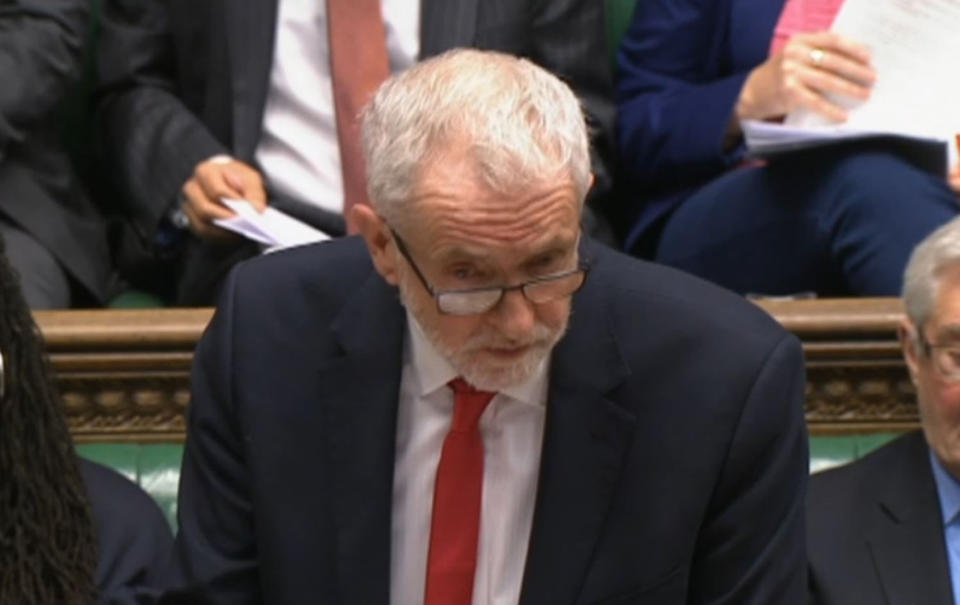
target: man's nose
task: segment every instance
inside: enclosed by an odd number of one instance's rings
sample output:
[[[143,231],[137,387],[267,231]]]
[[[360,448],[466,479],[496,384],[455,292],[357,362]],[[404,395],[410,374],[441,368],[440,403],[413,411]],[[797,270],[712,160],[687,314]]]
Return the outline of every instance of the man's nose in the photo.
[[[533,330],[535,323],[535,312],[534,305],[528,300],[520,289],[507,290],[496,307],[492,311],[492,319],[498,331],[504,336],[511,339],[520,340],[526,340]]]

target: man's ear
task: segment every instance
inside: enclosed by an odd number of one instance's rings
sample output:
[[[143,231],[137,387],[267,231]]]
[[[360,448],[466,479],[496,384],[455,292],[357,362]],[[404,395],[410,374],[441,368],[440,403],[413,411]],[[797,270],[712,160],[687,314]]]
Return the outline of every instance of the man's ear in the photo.
[[[916,329],[908,319],[903,318],[898,329],[898,336],[901,346],[905,362],[912,381],[916,384],[920,351],[918,350],[919,344],[919,339]]]
[[[370,205],[358,204],[351,207],[351,221],[357,226],[359,234],[363,237],[376,270],[388,283],[394,286],[398,284],[397,261],[396,248],[387,225]]]

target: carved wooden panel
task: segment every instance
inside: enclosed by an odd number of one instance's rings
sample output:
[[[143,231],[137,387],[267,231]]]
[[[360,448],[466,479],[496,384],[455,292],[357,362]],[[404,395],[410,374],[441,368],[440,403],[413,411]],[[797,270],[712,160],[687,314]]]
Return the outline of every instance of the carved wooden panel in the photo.
[[[186,411],[189,400],[189,374],[193,350],[213,311],[209,309],[163,309],[145,310],[49,311],[36,313],[66,405],[70,426],[78,441],[180,441],[184,436]],[[906,429],[918,425],[913,388],[908,380],[895,333],[902,314],[899,299],[827,299],[806,301],[764,301],[757,303],[802,340],[806,356],[808,376],[806,414],[811,433],[817,434]]]

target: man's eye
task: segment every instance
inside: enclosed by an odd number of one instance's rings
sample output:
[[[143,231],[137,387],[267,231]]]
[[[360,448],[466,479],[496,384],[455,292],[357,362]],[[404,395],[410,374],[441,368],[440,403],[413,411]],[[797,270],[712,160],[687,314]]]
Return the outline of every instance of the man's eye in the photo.
[[[563,268],[565,257],[558,254],[550,254],[536,259],[531,263],[530,268],[531,272],[537,275],[553,274]]]
[[[485,278],[485,275],[480,271],[473,267],[454,267],[449,273],[452,279],[459,282],[473,283],[480,282]]]

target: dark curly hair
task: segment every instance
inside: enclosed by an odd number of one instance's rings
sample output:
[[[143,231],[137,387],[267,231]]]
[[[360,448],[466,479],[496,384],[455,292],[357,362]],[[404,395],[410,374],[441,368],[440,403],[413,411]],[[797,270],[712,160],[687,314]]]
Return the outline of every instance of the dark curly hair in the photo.
[[[64,415],[62,401],[53,381],[39,333],[20,290],[18,276],[7,260],[0,240],[0,351],[3,357],[4,385],[0,408],[0,604],[93,605],[97,599],[95,577],[98,555],[94,524],[78,461]]]

